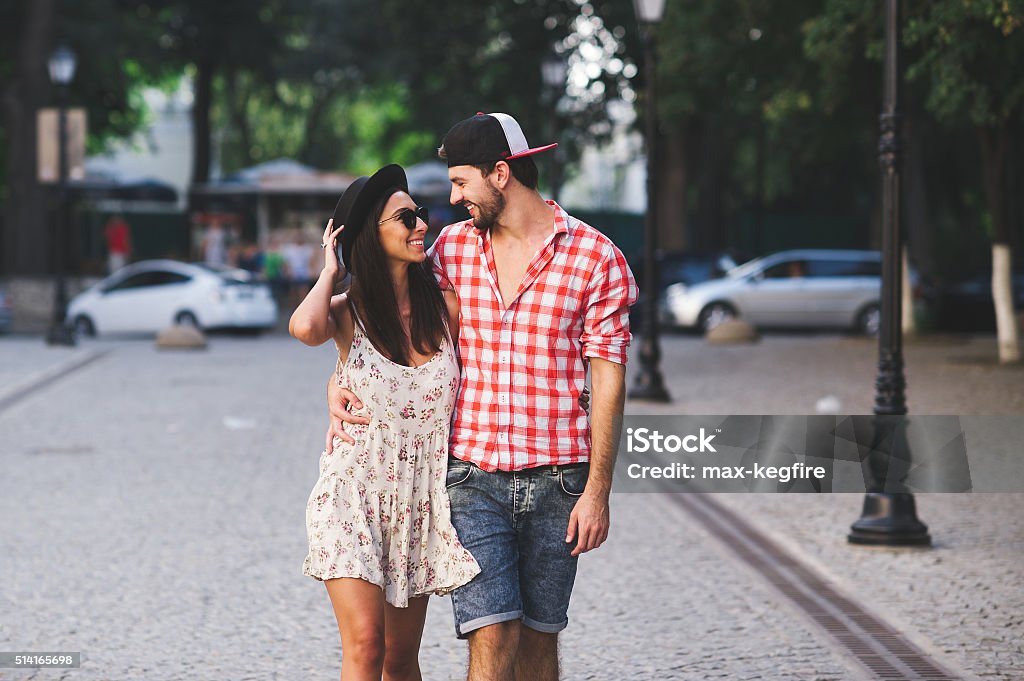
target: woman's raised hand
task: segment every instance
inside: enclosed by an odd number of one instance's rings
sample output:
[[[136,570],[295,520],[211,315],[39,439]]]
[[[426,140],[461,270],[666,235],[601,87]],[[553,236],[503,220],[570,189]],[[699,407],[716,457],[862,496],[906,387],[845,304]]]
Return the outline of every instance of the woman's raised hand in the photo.
[[[344,224],[333,230],[333,218],[328,220],[323,236],[321,246],[324,251],[324,268],[336,277],[341,269],[337,253],[337,237],[344,229]]]

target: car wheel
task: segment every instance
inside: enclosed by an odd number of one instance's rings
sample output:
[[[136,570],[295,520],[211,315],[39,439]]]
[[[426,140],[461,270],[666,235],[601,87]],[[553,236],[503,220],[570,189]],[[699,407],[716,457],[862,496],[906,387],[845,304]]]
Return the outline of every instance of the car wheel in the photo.
[[[201,329],[195,314],[186,310],[177,314],[175,318],[175,323],[184,326],[190,326],[197,329]]]
[[[95,337],[96,333],[94,324],[88,316],[80,315],[73,320],[72,327],[73,334],[78,338],[89,337]]]
[[[702,332],[706,333],[722,323],[737,318],[736,310],[729,304],[721,302],[715,302],[706,306],[701,312],[698,318],[698,325]]]
[[[859,333],[868,336],[877,336],[879,332],[881,314],[879,305],[875,304],[870,304],[861,310],[858,314],[856,321],[856,327]]]

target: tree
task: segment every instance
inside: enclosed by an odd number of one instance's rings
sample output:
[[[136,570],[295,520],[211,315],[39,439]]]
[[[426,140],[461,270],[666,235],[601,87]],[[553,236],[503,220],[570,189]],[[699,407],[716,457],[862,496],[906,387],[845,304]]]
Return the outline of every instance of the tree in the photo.
[[[862,196],[872,166],[854,152],[872,118],[863,115],[861,106],[839,106],[852,90],[849,82],[839,82],[830,90],[816,64],[805,55],[805,34],[820,8],[818,3],[803,1],[776,3],[753,1],[717,3],[676,0],[667,4],[664,18],[658,29],[659,118],[665,165],[659,173],[666,204],[662,206],[658,222],[677,225],[677,245],[701,248],[735,246],[740,236],[731,230],[740,212],[750,209],[754,212],[753,249],[759,252],[763,243],[759,236],[760,214],[771,206],[784,209],[794,205],[853,213],[861,210],[856,202]],[[697,215],[697,230],[685,227],[689,213]],[[832,180],[836,171],[849,180],[841,186]],[[691,231],[696,238],[692,244],[682,235]],[[834,169],[832,175],[822,172],[823,166]]]
[[[305,3],[298,0],[222,0],[215,2],[204,0],[167,0],[157,4],[156,19],[162,31],[161,41],[176,62],[186,67],[194,77],[192,182],[198,184],[208,182],[211,162],[212,115],[215,80],[218,76],[227,76],[227,83],[232,83],[231,75],[244,71],[255,74],[260,83],[273,82],[274,61],[284,50],[289,41],[295,39]]]
[[[0,135],[7,143],[0,146],[0,165],[7,171],[0,178],[0,202],[4,207],[4,221],[0,249],[3,271],[12,274],[41,274],[49,269],[47,208],[49,204],[46,188],[38,184],[36,177],[36,111],[55,102],[46,69],[48,57],[58,43],[69,45],[78,55],[78,69],[68,97],[73,106],[85,106],[88,116],[90,151],[98,151],[112,138],[129,135],[145,121],[145,107],[139,95],[141,85],[170,77],[152,22],[146,20],[144,5],[113,0],[84,0],[60,3],[55,0],[33,2],[0,4],[0,70],[5,84],[2,91],[3,113],[0,122]]]
[[[572,67],[569,94],[562,102],[563,128],[578,132],[566,147],[608,133],[606,103],[629,85],[623,73],[627,36],[622,20],[632,17],[619,2],[607,2],[582,5],[572,0],[498,1],[485,2],[461,0],[430,6],[393,0],[304,0],[291,35],[277,49],[267,68],[259,70],[240,64],[214,77],[213,120],[226,134],[222,148],[226,168],[234,168],[284,153],[316,166],[366,172],[388,161],[414,161],[432,157],[442,135],[455,122],[479,110],[513,112],[534,140],[550,128],[546,108],[536,106],[542,95],[540,62],[551,49],[560,50]]]
[[[920,51],[907,70],[908,79],[922,81],[927,87],[926,107],[941,121],[950,124],[968,123],[975,127],[981,156],[982,172],[992,244],[993,272],[992,289],[996,312],[999,360],[1004,363],[1020,361],[1020,354],[1016,320],[1014,316],[1011,282],[1011,262],[1008,172],[1008,151],[1012,137],[1020,134],[1024,125],[1024,35],[1024,2],[1016,0],[931,0],[911,5],[904,34],[907,45]]]

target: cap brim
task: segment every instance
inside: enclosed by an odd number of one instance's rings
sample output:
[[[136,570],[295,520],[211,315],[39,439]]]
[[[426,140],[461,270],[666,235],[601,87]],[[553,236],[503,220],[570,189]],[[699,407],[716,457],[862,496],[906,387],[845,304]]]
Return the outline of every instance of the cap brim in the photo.
[[[539,147],[531,148],[513,155],[508,156],[500,160],[507,160],[529,156],[552,149],[559,145],[556,143],[551,144]]]

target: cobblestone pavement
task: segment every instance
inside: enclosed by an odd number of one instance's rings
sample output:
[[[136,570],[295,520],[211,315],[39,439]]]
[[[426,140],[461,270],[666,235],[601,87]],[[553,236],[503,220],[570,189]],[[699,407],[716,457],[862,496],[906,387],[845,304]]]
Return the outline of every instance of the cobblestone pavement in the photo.
[[[0,671],[0,679],[336,679],[340,653],[336,626],[322,585],[302,575],[305,500],[316,477],[325,421],[323,387],[334,362],[329,347],[312,350],[282,336],[255,339],[213,338],[208,352],[158,353],[148,341],[93,341],[81,349],[113,348],[113,353],[0,411],[0,575],[0,650],[82,650],[82,670]],[[658,495],[615,494],[610,543],[583,559],[562,648],[565,679],[859,679],[861,672],[750,571],[736,561],[697,523]],[[921,517],[932,526],[938,550],[916,553],[852,550],[844,544],[845,527],[857,517],[859,499],[739,495],[724,500],[889,620],[985,678],[1019,678],[985,674],[1020,664],[1021,600],[1012,590],[1020,581],[1021,540],[1006,528],[1020,517],[1019,495],[957,497],[958,507],[921,499]],[[820,396],[837,395],[848,413],[871,409],[874,346],[851,338],[776,337],[748,348],[711,348],[694,338],[667,338],[664,344],[672,413],[809,413]],[[1020,374],[976,360],[985,346],[971,341],[962,346],[964,360],[948,362],[949,346],[908,346],[910,395],[928,372],[946,372],[983,414],[1020,408]],[[450,603],[437,597],[431,603],[421,658],[427,679],[461,679],[466,649],[452,634]],[[45,368],[50,359],[24,339],[0,340],[0,377]]]
[[[714,498],[740,513],[760,530],[945,663],[985,679],[1015,681],[1024,678],[1024,530],[1024,494],[916,494],[919,518],[930,526],[934,548],[926,551],[852,547],[845,541],[850,524],[859,517],[864,496],[849,494],[815,495],[719,494]],[[819,399],[834,396],[840,413],[870,413],[873,403],[878,344],[861,338],[808,335],[773,336],[753,346],[710,346],[693,337],[669,337],[664,346],[665,378],[675,401],[667,407],[630,403],[632,413],[701,413],[812,414]],[[905,343],[908,408],[912,414],[1024,414],[1024,366],[1001,367],[996,364],[994,338],[981,336],[925,338]]]

